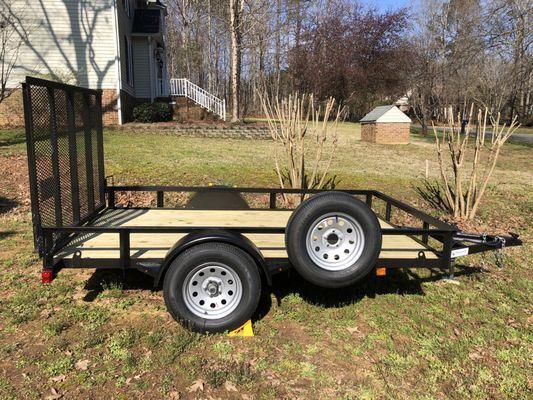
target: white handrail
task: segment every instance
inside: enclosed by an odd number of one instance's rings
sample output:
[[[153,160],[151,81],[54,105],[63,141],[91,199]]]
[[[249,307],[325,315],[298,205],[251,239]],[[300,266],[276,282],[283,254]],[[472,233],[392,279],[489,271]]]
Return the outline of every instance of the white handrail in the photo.
[[[184,96],[194,101],[195,103],[221,117],[226,122],[226,108],[225,99],[220,99],[185,78],[172,78],[170,81],[170,96]]]

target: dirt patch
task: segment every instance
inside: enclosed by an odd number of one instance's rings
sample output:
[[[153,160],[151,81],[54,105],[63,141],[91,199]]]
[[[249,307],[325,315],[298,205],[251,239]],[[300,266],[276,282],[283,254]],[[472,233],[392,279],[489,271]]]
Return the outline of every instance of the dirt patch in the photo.
[[[9,212],[14,213],[18,213],[27,212],[30,207],[30,201],[28,177],[27,160],[26,156],[20,155],[15,155],[11,156],[0,156],[0,181],[2,184],[0,187],[0,214]]]
[[[493,218],[485,222],[479,219],[472,221],[467,221],[455,220],[451,217],[448,222],[455,224],[462,230],[467,232],[484,233],[489,232],[494,235],[507,235],[511,232],[519,232],[524,229],[525,223],[523,216],[517,216],[511,217],[507,216],[501,219],[497,218]]]

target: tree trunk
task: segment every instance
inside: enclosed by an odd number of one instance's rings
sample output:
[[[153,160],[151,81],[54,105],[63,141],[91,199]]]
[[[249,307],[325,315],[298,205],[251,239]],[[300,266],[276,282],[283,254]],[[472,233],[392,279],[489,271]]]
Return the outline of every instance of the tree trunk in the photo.
[[[277,99],[279,95],[281,73],[281,28],[281,12],[282,14],[281,5],[281,0],[277,0],[276,7],[276,24],[275,49],[275,70],[274,95]]]
[[[428,127],[426,115],[424,114],[421,119],[421,132],[424,137],[426,137],[428,134]]]
[[[211,0],[208,0],[207,6],[208,10],[208,21],[207,34],[208,38],[207,59],[207,71],[208,77],[207,75],[208,85],[208,91],[212,93],[217,93],[214,87],[213,76],[213,70],[212,49],[212,45],[213,41],[212,34],[212,25],[211,20],[212,22],[211,9]]]
[[[240,120],[240,87],[241,65],[241,16],[243,8],[243,0],[230,0],[231,49],[231,88],[232,110],[232,116],[231,121],[236,122]]]

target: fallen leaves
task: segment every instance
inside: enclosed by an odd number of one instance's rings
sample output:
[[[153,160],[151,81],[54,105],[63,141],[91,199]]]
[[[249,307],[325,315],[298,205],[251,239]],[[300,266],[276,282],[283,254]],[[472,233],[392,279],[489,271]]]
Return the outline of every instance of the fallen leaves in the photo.
[[[225,381],[224,386],[225,389],[230,392],[236,392],[238,391],[235,385],[230,381]]]
[[[132,381],[133,380],[140,380],[141,378],[141,374],[137,374],[139,375],[136,375],[132,377],[126,379],[126,382],[125,380],[126,385],[129,385]]]
[[[346,327],[347,331],[352,334],[360,331],[359,330],[357,327],[356,327]]]
[[[57,389],[53,388],[51,388],[51,394],[45,397],[46,400],[57,400],[62,398],[64,396],[58,392]]]
[[[205,382],[203,380],[199,379],[195,381],[194,381],[192,385],[187,389],[189,393],[197,392],[199,391],[203,391],[205,386]]]
[[[472,360],[479,360],[483,359],[483,355],[478,352],[472,352],[467,356]]]
[[[62,374],[62,375],[55,376],[50,378],[50,382],[51,381],[55,383],[63,382],[66,378],[66,375]]]
[[[73,299],[76,300],[81,300],[85,298],[86,294],[84,291],[76,291],[73,295]]]
[[[83,371],[87,370],[89,366],[90,363],[89,360],[85,359],[86,360],[81,360],[75,363],[74,367],[78,370]]]
[[[167,399],[170,400],[179,400],[181,397],[179,392],[177,391],[173,391],[169,393]]]

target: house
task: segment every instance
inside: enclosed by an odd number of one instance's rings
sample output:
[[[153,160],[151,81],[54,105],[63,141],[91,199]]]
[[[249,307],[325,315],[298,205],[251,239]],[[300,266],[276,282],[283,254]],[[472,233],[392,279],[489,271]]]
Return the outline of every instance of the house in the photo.
[[[403,113],[399,108],[394,105],[378,106],[364,116],[360,121],[361,125],[361,140],[369,143],[392,144],[407,144],[409,141],[409,136],[411,120],[408,116]]]
[[[407,94],[397,99],[394,103],[394,105],[398,107],[402,112],[408,112],[410,107],[409,98],[410,100],[410,93]]]
[[[26,75],[38,76],[96,89],[103,89],[104,124],[120,124],[131,120],[133,107],[140,102],[153,101],[160,97],[168,97],[169,88],[167,75],[164,36],[166,7],[158,0],[93,0],[89,1],[69,0],[11,0],[1,12],[10,14],[9,23],[13,24],[15,33],[10,40],[19,42],[16,56],[6,84],[7,88],[18,88]],[[23,113],[19,96],[14,95],[0,104],[0,125],[11,123]]]

